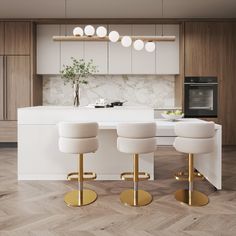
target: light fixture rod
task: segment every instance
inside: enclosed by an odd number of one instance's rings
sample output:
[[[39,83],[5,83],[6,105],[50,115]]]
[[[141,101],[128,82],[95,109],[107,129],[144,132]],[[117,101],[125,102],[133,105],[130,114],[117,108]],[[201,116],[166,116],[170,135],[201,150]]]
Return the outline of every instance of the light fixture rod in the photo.
[[[92,36],[53,36],[53,41],[110,41],[108,36],[104,37]],[[174,36],[130,36],[132,40],[134,40],[138,39],[142,40],[146,42],[151,41],[149,42],[167,41],[175,41],[176,37]],[[118,41],[122,41],[121,40],[123,36],[120,36]]]

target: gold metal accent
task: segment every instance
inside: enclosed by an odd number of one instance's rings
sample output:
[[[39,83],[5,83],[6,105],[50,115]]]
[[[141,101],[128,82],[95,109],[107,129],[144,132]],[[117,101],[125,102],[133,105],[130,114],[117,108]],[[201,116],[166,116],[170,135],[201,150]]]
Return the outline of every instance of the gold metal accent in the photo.
[[[92,36],[93,37],[85,36],[53,36],[53,41],[110,41],[108,36],[104,37]],[[174,36],[130,36],[132,40],[141,39],[139,40],[148,41],[146,42],[150,41],[154,42],[163,41],[175,41],[176,37]],[[121,41],[121,40],[123,36],[120,36],[119,40],[117,41]]]
[[[129,181],[133,181],[134,175],[134,173],[132,172],[126,172],[122,173],[120,177],[121,177],[122,180]],[[142,181],[150,179],[150,174],[145,172],[138,172],[138,177],[139,181]]]
[[[126,172],[121,174],[121,178],[125,180],[133,180],[133,183],[134,187],[131,191],[131,189],[123,191],[120,195],[120,199],[123,204],[131,206],[144,206],[149,204],[152,200],[152,195],[147,192],[143,190],[139,190],[138,188],[138,184],[139,180],[142,180],[150,178],[150,175],[144,172],[139,172],[139,156],[138,154],[134,154],[133,157],[133,165],[134,171],[132,172]],[[139,175],[144,175],[144,177],[141,177],[140,179]],[[133,177],[132,178],[127,176],[127,175],[131,175]]]
[[[92,172],[84,172],[83,175],[83,179],[84,181],[95,180],[97,177],[96,173]],[[78,181],[78,177],[79,173],[77,172],[72,172],[71,174],[70,172],[67,176],[67,180],[74,181]]]
[[[188,163],[189,167],[188,175],[189,189],[187,190],[178,190],[175,192],[175,196],[176,200],[187,204],[191,206],[203,206],[207,204],[208,204],[209,201],[207,196],[199,191],[193,190],[194,171],[193,162],[193,154],[189,154],[189,159]]]
[[[74,207],[78,207],[88,205],[92,203],[97,199],[97,195],[95,191],[86,189],[85,189],[81,191],[81,194],[78,190],[74,190],[70,192],[65,195],[64,200],[67,205],[67,206]],[[80,197],[81,196],[83,197]]]
[[[179,190],[175,192],[175,198],[176,200],[189,205],[192,206],[203,206],[207,204],[208,204],[209,200],[207,196],[204,194],[200,192],[195,190],[191,191],[187,190]]]
[[[69,206],[74,207],[84,206],[92,203],[97,199],[97,195],[95,191],[86,189],[83,189],[83,181],[86,180],[90,180],[96,178],[96,174],[95,174],[91,172],[83,172],[83,154],[79,154],[78,161],[78,172],[74,172],[69,174],[67,178],[70,180],[77,180],[78,182],[78,190],[74,190],[66,194],[64,198],[65,203]],[[90,177],[85,177],[88,175]]]
[[[132,206],[136,206],[138,207],[147,205],[151,203],[152,201],[152,195],[147,192],[143,190],[134,191],[133,189],[123,191],[120,195],[120,198],[121,202],[125,205]],[[137,200],[135,203],[135,197],[134,199],[135,193],[133,192],[137,192],[136,196]]]
[[[189,177],[188,172],[187,172],[179,171],[181,172],[177,172],[175,175],[175,179],[181,181],[188,181],[188,175]],[[194,171],[193,176],[194,174],[194,180],[204,180],[205,178],[202,174],[197,171]]]

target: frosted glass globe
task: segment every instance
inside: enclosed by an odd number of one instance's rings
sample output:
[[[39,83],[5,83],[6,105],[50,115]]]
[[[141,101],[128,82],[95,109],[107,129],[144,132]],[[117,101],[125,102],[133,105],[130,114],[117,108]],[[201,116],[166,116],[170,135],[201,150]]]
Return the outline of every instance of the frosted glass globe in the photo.
[[[109,40],[112,42],[116,42],[119,40],[119,36],[120,37],[118,32],[116,31],[111,31],[109,34]]]
[[[132,40],[130,36],[124,36],[121,41],[122,46],[127,47],[131,46],[132,42]]]
[[[153,42],[147,42],[145,45],[145,50],[148,52],[153,52],[155,49],[155,43]]]
[[[82,28],[80,27],[75,27],[73,31],[73,35],[76,36],[83,36],[84,33]]]
[[[96,33],[98,37],[105,37],[107,34],[107,29],[105,27],[101,26],[100,26],[96,29]]]
[[[87,25],[84,30],[85,34],[88,36],[93,36],[95,32],[95,30],[93,26],[91,25]]]
[[[134,49],[139,51],[143,49],[144,47],[144,42],[142,40],[138,39],[139,40],[135,40],[133,45]]]

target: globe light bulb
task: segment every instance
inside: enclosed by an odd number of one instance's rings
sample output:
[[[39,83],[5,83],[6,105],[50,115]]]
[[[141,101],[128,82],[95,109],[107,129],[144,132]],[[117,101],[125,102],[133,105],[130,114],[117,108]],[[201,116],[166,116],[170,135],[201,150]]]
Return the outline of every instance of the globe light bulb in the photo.
[[[124,36],[121,41],[122,46],[127,47],[131,46],[132,42],[132,40],[130,36]]]
[[[135,50],[139,51],[143,49],[144,47],[144,42],[142,40],[138,39],[139,40],[135,40],[133,46]]]
[[[101,26],[100,26],[96,29],[96,33],[98,37],[105,37],[107,34],[107,29],[105,27]]]
[[[87,25],[84,30],[85,34],[88,36],[93,36],[95,32],[95,30],[93,26],[91,25]]]
[[[109,40],[112,42],[117,42],[119,40],[120,36],[118,32],[116,31],[111,31],[109,34]]]
[[[147,42],[145,45],[145,49],[147,52],[151,52],[155,51],[155,43],[153,42]]]
[[[84,33],[82,28],[80,27],[75,27],[73,30],[73,35],[76,36],[83,36]]]

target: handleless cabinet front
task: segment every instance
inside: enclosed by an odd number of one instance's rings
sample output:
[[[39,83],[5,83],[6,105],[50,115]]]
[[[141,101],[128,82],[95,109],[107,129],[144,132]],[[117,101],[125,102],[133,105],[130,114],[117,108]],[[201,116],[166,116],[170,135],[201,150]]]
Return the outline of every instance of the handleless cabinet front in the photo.
[[[17,120],[17,108],[26,107],[30,106],[30,56],[8,56],[6,59],[6,115],[6,120]]]
[[[0,55],[4,55],[4,23],[2,22],[0,22]]]

